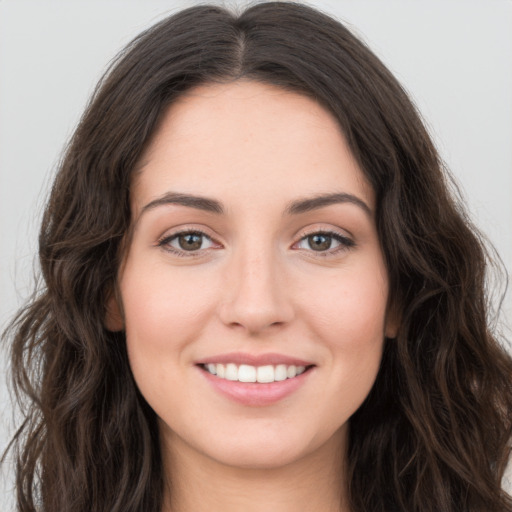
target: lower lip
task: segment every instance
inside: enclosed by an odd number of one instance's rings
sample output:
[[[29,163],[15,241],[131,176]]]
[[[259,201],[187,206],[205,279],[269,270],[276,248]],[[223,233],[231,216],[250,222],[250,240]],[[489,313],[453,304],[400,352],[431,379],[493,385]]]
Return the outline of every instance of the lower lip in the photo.
[[[274,404],[295,392],[306,382],[313,370],[313,366],[303,373],[295,377],[280,381],[269,383],[247,383],[219,378],[198,366],[199,370],[216,391],[234,401],[243,405],[256,407],[266,406]]]

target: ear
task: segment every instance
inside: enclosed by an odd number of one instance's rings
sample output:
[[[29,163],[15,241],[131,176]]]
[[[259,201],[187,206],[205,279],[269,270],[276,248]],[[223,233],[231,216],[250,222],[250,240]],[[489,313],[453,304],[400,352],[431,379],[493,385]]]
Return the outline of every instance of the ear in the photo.
[[[385,333],[385,337],[389,339],[393,339],[397,337],[398,329],[399,325],[388,321],[386,322]]]
[[[389,339],[393,339],[397,337],[398,332],[401,322],[401,316],[397,310],[396,306],[392,305],[388,310],[386,314],[385,327],[384,333],[385,337]]]
[[[106,329],[113,332],[116,332],[124,330],[125,326],[124,318],[119,298],[116,296],[119,295],[112,290],[108,295],[105,304],[105,313],[104,324]]]

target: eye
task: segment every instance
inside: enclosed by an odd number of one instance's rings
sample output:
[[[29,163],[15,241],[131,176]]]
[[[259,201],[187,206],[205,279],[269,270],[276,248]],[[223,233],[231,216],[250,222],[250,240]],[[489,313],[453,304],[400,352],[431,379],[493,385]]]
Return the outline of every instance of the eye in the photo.
[[[211,248],[215,245],[211,238],[201,231],[182,231],[166,237],[159,241],[158,245],[166,250],[179,254],[188,253],[193,253],[191,255],[195,252]]]
[[[299,249],[311,250],[315,252],[322,253],[334,254],[338,252],[355,246],[354,241],[347,237],[335,232],[326,232],[322,231],[309,234],[303,237],[295,246]]]

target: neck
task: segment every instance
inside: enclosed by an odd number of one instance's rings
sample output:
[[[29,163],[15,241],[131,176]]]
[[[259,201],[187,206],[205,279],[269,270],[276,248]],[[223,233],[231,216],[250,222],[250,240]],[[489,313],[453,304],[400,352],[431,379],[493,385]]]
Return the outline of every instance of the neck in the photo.
[[[198,510],[207,510],[211,512],[261,512],[271,510],[275,512],[349,512],[344,483],[346,479],[344,468],[344,460],[346,435],[340,431],[323,446],[311,453],[283,467],[259,468],[242,468],[225,465],[195,450],[174,434],[169,434],[173,441],[162,443],[165,448],[164,466],[168,481],[166,488],[165,504],[162,512],[194,512]]]

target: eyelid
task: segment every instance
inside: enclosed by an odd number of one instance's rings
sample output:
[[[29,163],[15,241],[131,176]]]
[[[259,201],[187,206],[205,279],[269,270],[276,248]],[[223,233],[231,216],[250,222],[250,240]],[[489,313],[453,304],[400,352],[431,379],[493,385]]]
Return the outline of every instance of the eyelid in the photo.
[[[222,248],[222,244],[217,241],[216,238],[209,234],[204,227],[199,228],[192,225],[183,225],[166,232],[157,240],[156,245],[168,252],[183,257],[197,257],[202,256],[211,249],[215,249]],[[299,234],[297,240],[292,244],[292,248],[299,243],[308,237],[319,234],[331,237],[339,243],[339,246],[322,251],[316,251],[312,249],[294,249],[307,252],[320,257],[329,257],[348,250],[356,246],[356,244],[352,236],[346,234],[339,230],[332,228],[323,228],[319,226],[303,229]],[[220,247],[210,247],[206,249],[199,249],[191,251],[182,250],[168,245],[170,241],[181,235],[187,234],[196,234],[201,235]]]
[[[223,246],[215,238],[207,232],[204,227],[199,228],[192,225],[183,225],[171,230],[167,230],[163,235],[158,238],[155,245],[172,254],[184,257],[195,257],[202,256],[204,252],[210,249],[214,249],[213,247],[206,249],[201,249],[193,251],[185,251],[168,245],[171,240],[175,239],[181,235],[192,234],[197,234],[210,240],[213,244]],[[216,249],[220,247],[215,247]]]
[[[294,246],[310,236],[319,234],[331,237],[339,243],[339,246],[322,251],[316,251],[312,249],[295,249],[298,250],[302,250],[317,257],[327,257],[336,256],[340,253],[345,252],[355,247],[356,243],[352,236],[344,233],[340,230],[333,228],[323,228],[317,227],[302,230],[299,235],[299,239],[293,244]]]
[[[348,241],[355,245],[354,236],[349,232],[347,230],[332,226],[328,227],[324,225],[314,225],[302,229],[298,232],[297,237],[297,241],[301,240],[306,237],[316,234],[334,235],[341,238],[345,241]]]

